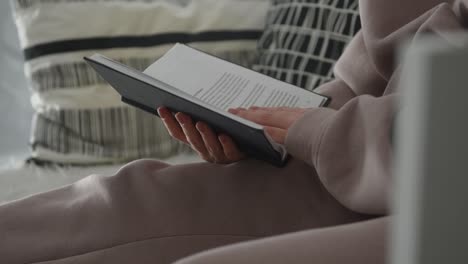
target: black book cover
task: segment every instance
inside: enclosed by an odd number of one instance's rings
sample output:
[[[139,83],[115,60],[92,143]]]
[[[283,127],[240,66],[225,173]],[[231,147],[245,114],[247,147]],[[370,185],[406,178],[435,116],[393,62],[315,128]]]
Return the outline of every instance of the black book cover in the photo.
[[[249,126],[230,118],[228,113],[221,114],[220,112],[199,104],[188,94],[181,96],[181,92],[171,92],[171,89],[167,89],[168,85],[161,82],[143,73],[130,68],[117,62],[103,59],[105,57],[93,55],[95,56],[84,58],[98,73],[105,80],[122,96],[122,101],[126,103],[156,115],[158,107],[164,106],[174,112],[182,112],[191,116],[194,121],[204,121],[213,128],[216,133],[222,132],[232,137],[242,151],[251,157],[268,162],[276,166],[283,166],[286,162],[286,158],[283,158],[283,154],[275,149],[272,145],[262,129]]]

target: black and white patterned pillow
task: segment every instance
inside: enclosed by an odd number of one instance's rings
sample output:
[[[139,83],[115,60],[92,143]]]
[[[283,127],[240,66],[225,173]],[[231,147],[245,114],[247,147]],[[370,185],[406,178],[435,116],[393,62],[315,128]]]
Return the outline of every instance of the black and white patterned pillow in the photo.
[[[256,57],[257,42],[265,25],[265,18],[270,2],[262,0],[245,1],[237,0],[26,0],[11,0],[21,43],[25,57],[25,71],[30,83],[35,114],[31,135],[32,155],[38,160],[75,164],[113,162],[148,157],[164,158],[188,149],[169,137],[159,118],[121,103],[119,95],[85,63],[82,58],[97,52],[120,61],[132,67],[142,70],[163,54],[176,42],[187,43],[202,50],[249,67]]]
[[[351,39],[361,28],[358,5],[358,0],[273,0],[268,14],[266,28],[259,42],[259,62],[253,66],[255,70],[273,77],[304,88],[309,90],[313,90],[320,85],[333,79],[333,66]]]

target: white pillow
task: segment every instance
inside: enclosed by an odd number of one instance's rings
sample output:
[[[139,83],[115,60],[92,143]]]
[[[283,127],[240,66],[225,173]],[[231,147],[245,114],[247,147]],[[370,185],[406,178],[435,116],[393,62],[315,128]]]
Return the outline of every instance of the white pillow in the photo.
[[[14,0],[16,23],[26,60],[25,71],[32,89],[32,100],[35,113],[31,139],[34,157],[38,160],[65,163],[89,163],[116,162],[144,157],[164,158],[188,149],[170,138],[158,118],[121,103],[118,94],[108,86],[81,58],[97,52],[121,61],[135,68],[143,69],[169,49],[176,42],[188,43],[192,46],[249,67],[255,59],[257,41],[263,29],[269,2],[262,0],[245,1],[233,0],[194,0],[190,1],[138,0],[131,1],[115,0]]]

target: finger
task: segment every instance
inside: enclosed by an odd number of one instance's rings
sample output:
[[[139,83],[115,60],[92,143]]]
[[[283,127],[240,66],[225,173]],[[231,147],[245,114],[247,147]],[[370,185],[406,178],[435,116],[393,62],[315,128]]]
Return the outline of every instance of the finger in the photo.
[[[169,110],[165,107],[161,107],[157,109],[159,115],[169,134],[176,139],[185,143],[188,143],[187,139],[180,125]]]
[[[261,109],[255,110],[249,110],[239,109],[236,115],[251,121],[265,126],[269,126],[281,128],[286,129],[292,125],[299,115],[302,115],[302,113],[283,111],[270,111]]]
[[[269,107],[255,106],[251,106],[247,109],[243,108],[232,108],[228,109],[228,112],[235,114],[242,110],[256,110],[275,111],[281,111],[292,112],[303,113],[308,110],[307,108],[287,107]]]
[[[247,110],[257,110],[274,111],[280,111],[293,112],[302,113],[306,111],[308,109],[303,108],[289,107],[266,107],[252,106]]]
[[[218,138],[223,148],[224,153],[226,157],[229,161],[238,161],[244,159],[245,157],[244,153],[241,152],[238,148],[234,141],[233,141],[231,137],[230,137],[226,135],[222,134],[218,136]]]
[[[211,156],[215,161],[217,163],[222,163],[226,162],[227,159],[225,155],[221,144],[218,139],[218,138],[211,128],[206,124],[202,122],[197,122],[196,127],[199,132],[204,143],[206,148],[211,155]]]
[[[287,130],[274,127],[265,126],[264,129],[265,132],[276,142],[282,144],[284,144],[286,138],[287,132]]]
[[[191,119],[188,115],[181,113],[177,113],[175,116],[177,121],[178,121],[186,137],[188,142],[192,147],[204,160],[212,162],[213,161],[210,154],[206,148],[204,143],[199,132],[198,131],[195,127]]]
[[[231,108],[227,110],[229,111],[228,112],[232,114],[236,114],[242,109],[246,110],[243,108]]]

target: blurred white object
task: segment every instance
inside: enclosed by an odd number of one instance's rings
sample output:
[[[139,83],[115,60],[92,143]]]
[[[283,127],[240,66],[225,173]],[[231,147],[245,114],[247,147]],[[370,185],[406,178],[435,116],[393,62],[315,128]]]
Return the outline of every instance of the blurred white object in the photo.
[[[445,40],[427,38],[413,44],[413,48],[406,52],[402,81],[404,96],[398,141],[397,182],[395,206],[397,215],[394,227],[391,259],[393,264],[403,264],[468,263],[468,166],[468,46],[468,35],[449,35]],[[455,46],[447,43],[460,43]]]

